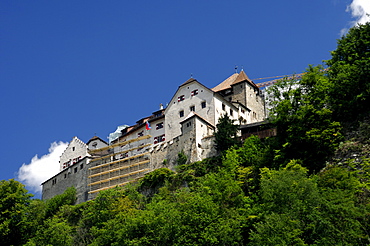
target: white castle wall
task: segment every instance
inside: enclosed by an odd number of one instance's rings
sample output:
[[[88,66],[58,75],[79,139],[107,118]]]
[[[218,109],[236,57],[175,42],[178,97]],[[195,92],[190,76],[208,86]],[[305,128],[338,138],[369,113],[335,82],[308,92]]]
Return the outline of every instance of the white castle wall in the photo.
[[[60,170],[62,170],[74,164],[88,155],[87,149],[88,149],[86,144],[82,141],[76,137],[74,137],[66,149],[63,153],[60,158]]]

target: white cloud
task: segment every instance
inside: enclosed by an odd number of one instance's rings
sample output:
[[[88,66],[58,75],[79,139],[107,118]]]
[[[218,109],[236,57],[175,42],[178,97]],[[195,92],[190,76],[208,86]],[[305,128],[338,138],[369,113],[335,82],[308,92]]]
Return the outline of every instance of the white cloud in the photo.
[[[42,156],[40,158],[36,155],[32,158],[30,164],[23,164],[20,168],[18,172],[18,180],[27,186],[30,191],[37,193],[41,193],[42,190],[41,183],[45,181],[53,176],[59,172],[60,165],[59,164],[59,158],[62,154],[68,145],[68,143],[60,142],[53,142],[49,149],[49,153]]]
[[[350,27],[352,27],[358,24],[365,24],[366,22],[370,22],[370,0],[353,0],[351,4],[347,6],[347,10],[346,11],[351,13],[352,17],[352,18],[356,19],[354,21],[350,22]],[[346,34],[349,28],[345,28],[341,30],[341,35],[342,35]]]

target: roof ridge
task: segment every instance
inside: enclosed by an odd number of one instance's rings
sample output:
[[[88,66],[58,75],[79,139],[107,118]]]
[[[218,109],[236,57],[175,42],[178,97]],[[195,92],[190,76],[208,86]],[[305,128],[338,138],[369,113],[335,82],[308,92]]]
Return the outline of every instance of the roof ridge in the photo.
[[[234,85],[239,83],[242,82],[246,81],[253,86],[258,88],[256,84],[252,81],[244,71],[245,70],[241,70],[241,71],[238,76],[231,85]]]
[[[213,88],[212,87],[212,91],[217,92],[228,88],[232,86],[230,85],[233,84],[235,80],[238,76],[239,74],[237,73],[235,73],[233,74],[219,84]]]
[[[194,81],[199,82],[194,78],[192,77],[186,81],[182,84],[181,83],[180,87],[185,85]]]

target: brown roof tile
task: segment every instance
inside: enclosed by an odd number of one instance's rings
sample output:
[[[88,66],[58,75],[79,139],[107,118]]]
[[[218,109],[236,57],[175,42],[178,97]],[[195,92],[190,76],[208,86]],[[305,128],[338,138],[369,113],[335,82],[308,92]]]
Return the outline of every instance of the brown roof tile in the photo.
[[[231,88],[231,84],[233,84],[235,80],[238,76],[238,73],[235,73],[229,77],[218,85],[216,87],[212,88],[212,91],[216,92],[224,90],[228,88]]]
[[[239,74],[235,80],[232,84],[233,85],[234,85],[241,82],[248,81],[248,83],[249,83],[253,86],[257,87],[255,83],[251,80],[249,78],[244,71],[243,69]]]
[[[222,82],[218,85],[216,87],[212,88],[212,91],[217,92],[227,89],[231,88],[231,86],[239,83],[242,82],[246,81],[253,86],[257,88],[258,88],[256,84],[251,80],[249,78],[244,71],[243,69],[239,74],[237,73],[235,73]]]

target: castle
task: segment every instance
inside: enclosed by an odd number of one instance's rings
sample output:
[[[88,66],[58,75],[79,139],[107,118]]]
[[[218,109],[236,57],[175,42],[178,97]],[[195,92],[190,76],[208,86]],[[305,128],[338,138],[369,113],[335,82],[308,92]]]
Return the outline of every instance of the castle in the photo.
[[[214,134],[218,120],[222,115],[226,114],[239,125],[247,126],[265,120],[265,110],[264,99],[260,89],[242,70],[240,74],[236,72],[215,87],[211,89],[192,78],[180,85],[166,108],[162,107],[148,116],[137,121],[135,125],[125,127],[117,138],[109,143],[96,136],[85,143],[76,137],[73,138],[60,158],[60,172],[46,181],[42,185],[42,199],[49,199],[56,195],[63,193],[66,188],[73,186],[77,189],[77,204],[94,198],[99,191],[126,184],[143,176],[147,173],[161,167],[174,168],[178,154],[181,150],[188,157],[188,161],[193,162],[217,155],[214,144]]]

